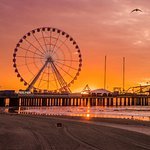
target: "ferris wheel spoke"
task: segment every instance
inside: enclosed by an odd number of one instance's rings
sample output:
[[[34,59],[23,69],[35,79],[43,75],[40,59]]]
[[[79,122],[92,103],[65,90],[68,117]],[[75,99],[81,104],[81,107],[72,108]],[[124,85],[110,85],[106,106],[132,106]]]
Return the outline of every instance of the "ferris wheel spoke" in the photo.
[[[63,44],[64,45],[68,39],[67,37],[61,44],[58,48],[61,48]]]
[[[45,59],[41,57],[36,57],[24,56],[17,56],[15,57],[25,58],[29,58],[36,59],[34,58],[39,59]]]
[[[57,66],[64,72],[69,76],[72,78],[74,77],[72,76],[66,71],[56,63],[55,62],[56,66]]]
[[[59,47],[56,47],[58,48],[54,50],[53,52],[53,56],[52,54],[53,57],[54,53],[56,53],[56,51],[62,47],[68,39],[69,38],[66,39],[61,43]]]
[[[27,63],[18,65],[16,66],[20,66],[19,67],[28,65],[35,64],[35,62],[30,62],[32,63]],[[40,61],[36,61],[36,63],[42,62]]]
[[[77,71],[78,69],[75,68],[70,66],[63,63],[61,63],[57,61],[55,61],[57,65],[57,63],[64,65],[62,66],[65,66],[69,68]]]
[[[52,33],[50,29],[50,34],[49,39],[50,37],[49,42],[50,42],[49,45],[49,54],[51,50],[51,37],[52,39],[51,35]]]
[[[46,48],[46,53],[48,50],[47,46],[44,36],[43,31],[41,31],[43,40]]]
[[[30,50],[31,49],[25,49],[27,48],[20,47],[21,49],[32,53],[36,55],[40,56],[44,58],[43,55],[41,55],[35,52]]]
[[[57,44],[58,40],[60,36],[60,32],[58,36],[56,39],[56,41],[53,47],[52,52],[53,54],[53,50],[54,51]]]
[[[31,45],[42,54],[44,55],[44,53],[38,48],[26,39],[24,40],[27,42]]]
[[[55,61],[65,61],[69,62],[67,61],[72,62],[80,62],[77,60],[72,60],[60,59],[55,59]]]
[[[43,51],[45,54],[46,52],[37,38],[34,34],[32,34],[35,39]]]
[[[30,69],[28,65],[28,62],[25,56],[25,63],[28,70],[32,75],[34,75]]]

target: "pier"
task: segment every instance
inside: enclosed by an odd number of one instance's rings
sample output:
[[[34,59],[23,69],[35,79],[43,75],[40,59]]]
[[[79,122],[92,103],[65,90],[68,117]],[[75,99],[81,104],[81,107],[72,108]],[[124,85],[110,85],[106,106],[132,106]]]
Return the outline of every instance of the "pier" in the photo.
[[[22,94],[16,94],[12,95],[1,95],[0,98],[0,106],[4,106],[2,107],[9,106],[11,107],[16,106],[49,106],[47,107],[54,106],[150,106],[150,96],[148,95],[141,95],[133,94],[125,95],[127,94],[100,96],[96,95],[92,95],[72,94],[28,94],[24,95]]]

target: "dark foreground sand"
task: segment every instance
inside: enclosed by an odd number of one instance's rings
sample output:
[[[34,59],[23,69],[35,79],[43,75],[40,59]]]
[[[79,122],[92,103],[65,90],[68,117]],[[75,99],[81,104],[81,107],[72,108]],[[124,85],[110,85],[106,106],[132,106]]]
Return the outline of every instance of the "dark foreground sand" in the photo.
[[[5,114],[0,114],[0,150],[145,150],[150,149],[150,135],[148,134],[130,131],[129,130],[117,128],[122,126],[133,127],[142,127],[142,129],[150,130],[150,122],[141,122],[129,120],[113,119],[99,119],[87,120],[79,118],[74,118],[74,119],[63,117],[55,117],[37,116]],[[58,127],[55,125],[59,122],[63,123],[63,127]]]

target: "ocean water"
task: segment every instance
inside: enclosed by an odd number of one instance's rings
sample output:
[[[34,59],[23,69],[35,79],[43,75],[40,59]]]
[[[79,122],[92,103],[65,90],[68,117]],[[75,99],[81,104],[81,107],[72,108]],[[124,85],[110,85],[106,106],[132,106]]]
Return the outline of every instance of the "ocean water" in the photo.
[[[19,111],[16,111],[20,114],[24,114],[43,115],[50,115],[69,116],[73,116],[88,117],[92,117],[111,118],[121,118],[137,120],[150,121],[150,106],[129,106],[111,107],[104,107],[100,106],[90,107],[68,106],[53,106],[49,107],[23,107],[19,108]]]

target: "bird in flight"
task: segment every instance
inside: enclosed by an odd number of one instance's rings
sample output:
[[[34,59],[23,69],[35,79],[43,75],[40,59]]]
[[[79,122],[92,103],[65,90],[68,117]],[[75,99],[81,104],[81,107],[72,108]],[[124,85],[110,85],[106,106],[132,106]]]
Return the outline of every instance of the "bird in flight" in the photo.
[[[131,13],[135,12],[139,12],[137,11],[141,12],[143,11],[137,8],[135,10],[134,8],[131,12]]]

